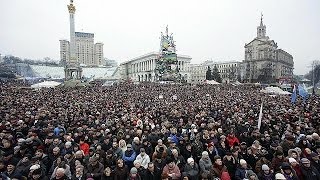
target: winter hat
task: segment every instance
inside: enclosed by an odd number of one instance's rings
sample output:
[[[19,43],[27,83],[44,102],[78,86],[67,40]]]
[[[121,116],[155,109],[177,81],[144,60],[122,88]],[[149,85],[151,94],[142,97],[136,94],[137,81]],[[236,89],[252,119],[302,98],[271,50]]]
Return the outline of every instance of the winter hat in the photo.
[[[136,160],[132,163],[135,165],[138,163],[142,164],[141,163],[141,161],[140,160]]]
[[[202,154],[202,156],[209,156],[208,152],[207,151],[203,151]]]
[[[247,163],[244,159],[240,159],[240,165],[247,164]]]
[[[279,173],[278,172],[275,176],[275,179],[278,180],[286,180],[285,176],[283,174]]]
[[[287,162],[285,162],[281,164],[281,169],[286,170],[292,169],[291,168],[290,164],[287,163]]]
[[[302,164],[306,164],[311,163],[309,162],[311,161],[306,158],[302,158],[301,161]]]
[[[262,170],[265,171],[269,170],[271,169],[267,166],[269,165],[263,164],[262,166]]]
[[[131,174],[137,174],[138,170],[136,169],[138,168],[132,167],[130,171]]]
[[[36,165],[33,165],[30,167],[30,171],[38,169],[40,169],[40,165],[38,164],[34,164]]]
[[[132,145],[131,144],[127,144],[127,148],[132,148]]]
[[[192,162],[194,162],[194,159],[192,158],[188,158],[187,161],[188,165],[189,164]]]
[[[310,154],[310,157],[314,158],[312,157],[318,157],[319,155],[317,153],[313,152]]]
[[[297,163],[297,161],[293,158],[289,158],[289,163],[295,163],[293,162]]]
[[[250,176],[255,175],[256,177],[256,175],[252,170],[248,170],[247,173],[247,178],[249,179]]]
[[[65,143],[65,146],[72,146],[72,143],[68,141],[68,142]]]

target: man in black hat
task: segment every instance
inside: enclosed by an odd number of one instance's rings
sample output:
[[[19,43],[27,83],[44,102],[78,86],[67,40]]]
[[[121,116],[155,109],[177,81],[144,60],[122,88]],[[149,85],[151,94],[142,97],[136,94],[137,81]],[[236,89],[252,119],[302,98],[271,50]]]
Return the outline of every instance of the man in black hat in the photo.
[[[299,180],[298,176],[297,176],[295,171],[292,168],[287,162],[285,162],[281,164],[281,170],[282,174],[287,178],[285,179]]]
[[[4,175],[11,179],[15,178],[13,177],[19,177],[17,176],[21,177],[22,175],[18,172],[16,170],[16,166],[18,162],[18,161],[13,158],[11,159],[6,163],[7,165],[7,170],[8,171],[4,172]]]

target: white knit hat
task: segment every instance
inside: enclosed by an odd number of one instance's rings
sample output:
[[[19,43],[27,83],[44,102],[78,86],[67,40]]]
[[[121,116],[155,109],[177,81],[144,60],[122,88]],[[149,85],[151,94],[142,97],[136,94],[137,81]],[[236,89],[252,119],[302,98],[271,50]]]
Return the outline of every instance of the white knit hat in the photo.
[[[267,166],[269,165],[264,164],[263,163],[262,168],[263,171],[269,170],[271,169]]]
[[[194,159],[192,158],[188,158],[187,161],[188,165],[189,164],[192,162],[194,162]]]
[[[293,158],[289,158],[289,163],[293,163],[293,162],[297,163],[297,161]]]
[[[247,164],[247,163],[244,159],[240,159],[240,165]]]
[[[208,156],[210,154],[206,151],[203,151],[202,154],[202,156]]]
[[[40,168],[40,165],[38,164],[34,164],[36,165],[32,165],[30,168],[30,171],[35,170]]]
[[[279,173],[278,172],[275,176],[275,179],[278,180],[286,180],[285,176],[283,174]]]

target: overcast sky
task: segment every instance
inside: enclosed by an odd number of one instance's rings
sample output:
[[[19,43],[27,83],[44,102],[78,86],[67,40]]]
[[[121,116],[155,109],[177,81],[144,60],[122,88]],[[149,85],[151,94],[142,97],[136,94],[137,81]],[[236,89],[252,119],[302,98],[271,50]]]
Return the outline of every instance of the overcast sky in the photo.
[[[90,32],[95,34],[95,42],[104,42],[104,56],[122,62],[152,51],[158,51],[160,31],[164,31],[167,24],[169,27],[169,32],[173,32],[177,47],[177,53],[192,56],[192,63],[200,63],[206,60],[221,61],[242,61],[244,57],[244,45],[256,37],[256,28],[259,24],[261,11],[264,16],[264,22],[267,27],[267,35],[278,43],[279,48],[283,49],[293,55],[295,64],[295,74],[303,74],[310,70],[309,66],[312,60],[320,59],[320,0],[314,0],[176,0],[73,0],[76,7],[75,23],[76,31]],[[69,16],[67,8],[68,0],[0,0],[0,54],[5,55],[9,54],[25,58],[32,58],[37,59],[48,57],[59,60],[59,39],[69,39]]]

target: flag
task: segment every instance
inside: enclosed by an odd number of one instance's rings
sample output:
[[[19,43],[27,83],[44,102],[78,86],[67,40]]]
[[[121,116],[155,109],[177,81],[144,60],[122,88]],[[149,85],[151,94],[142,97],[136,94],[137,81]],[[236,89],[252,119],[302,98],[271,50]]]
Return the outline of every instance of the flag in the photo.
[[[260,111],[259,115],[258,124],[258,129],[260,130],[263,113],[262,111],[263,109],[263,103],[261,103]]]
[[[296,101],[297,95],[296,90],[296,86],[294,85],[293,91],[291,95],[291,102],[293,105]]]
[[[303,102],[305,102],[308,95],[308,93],[306,89],[300,84],[299,84],[298,88],[299,94],[302,98],[303,96]]]

